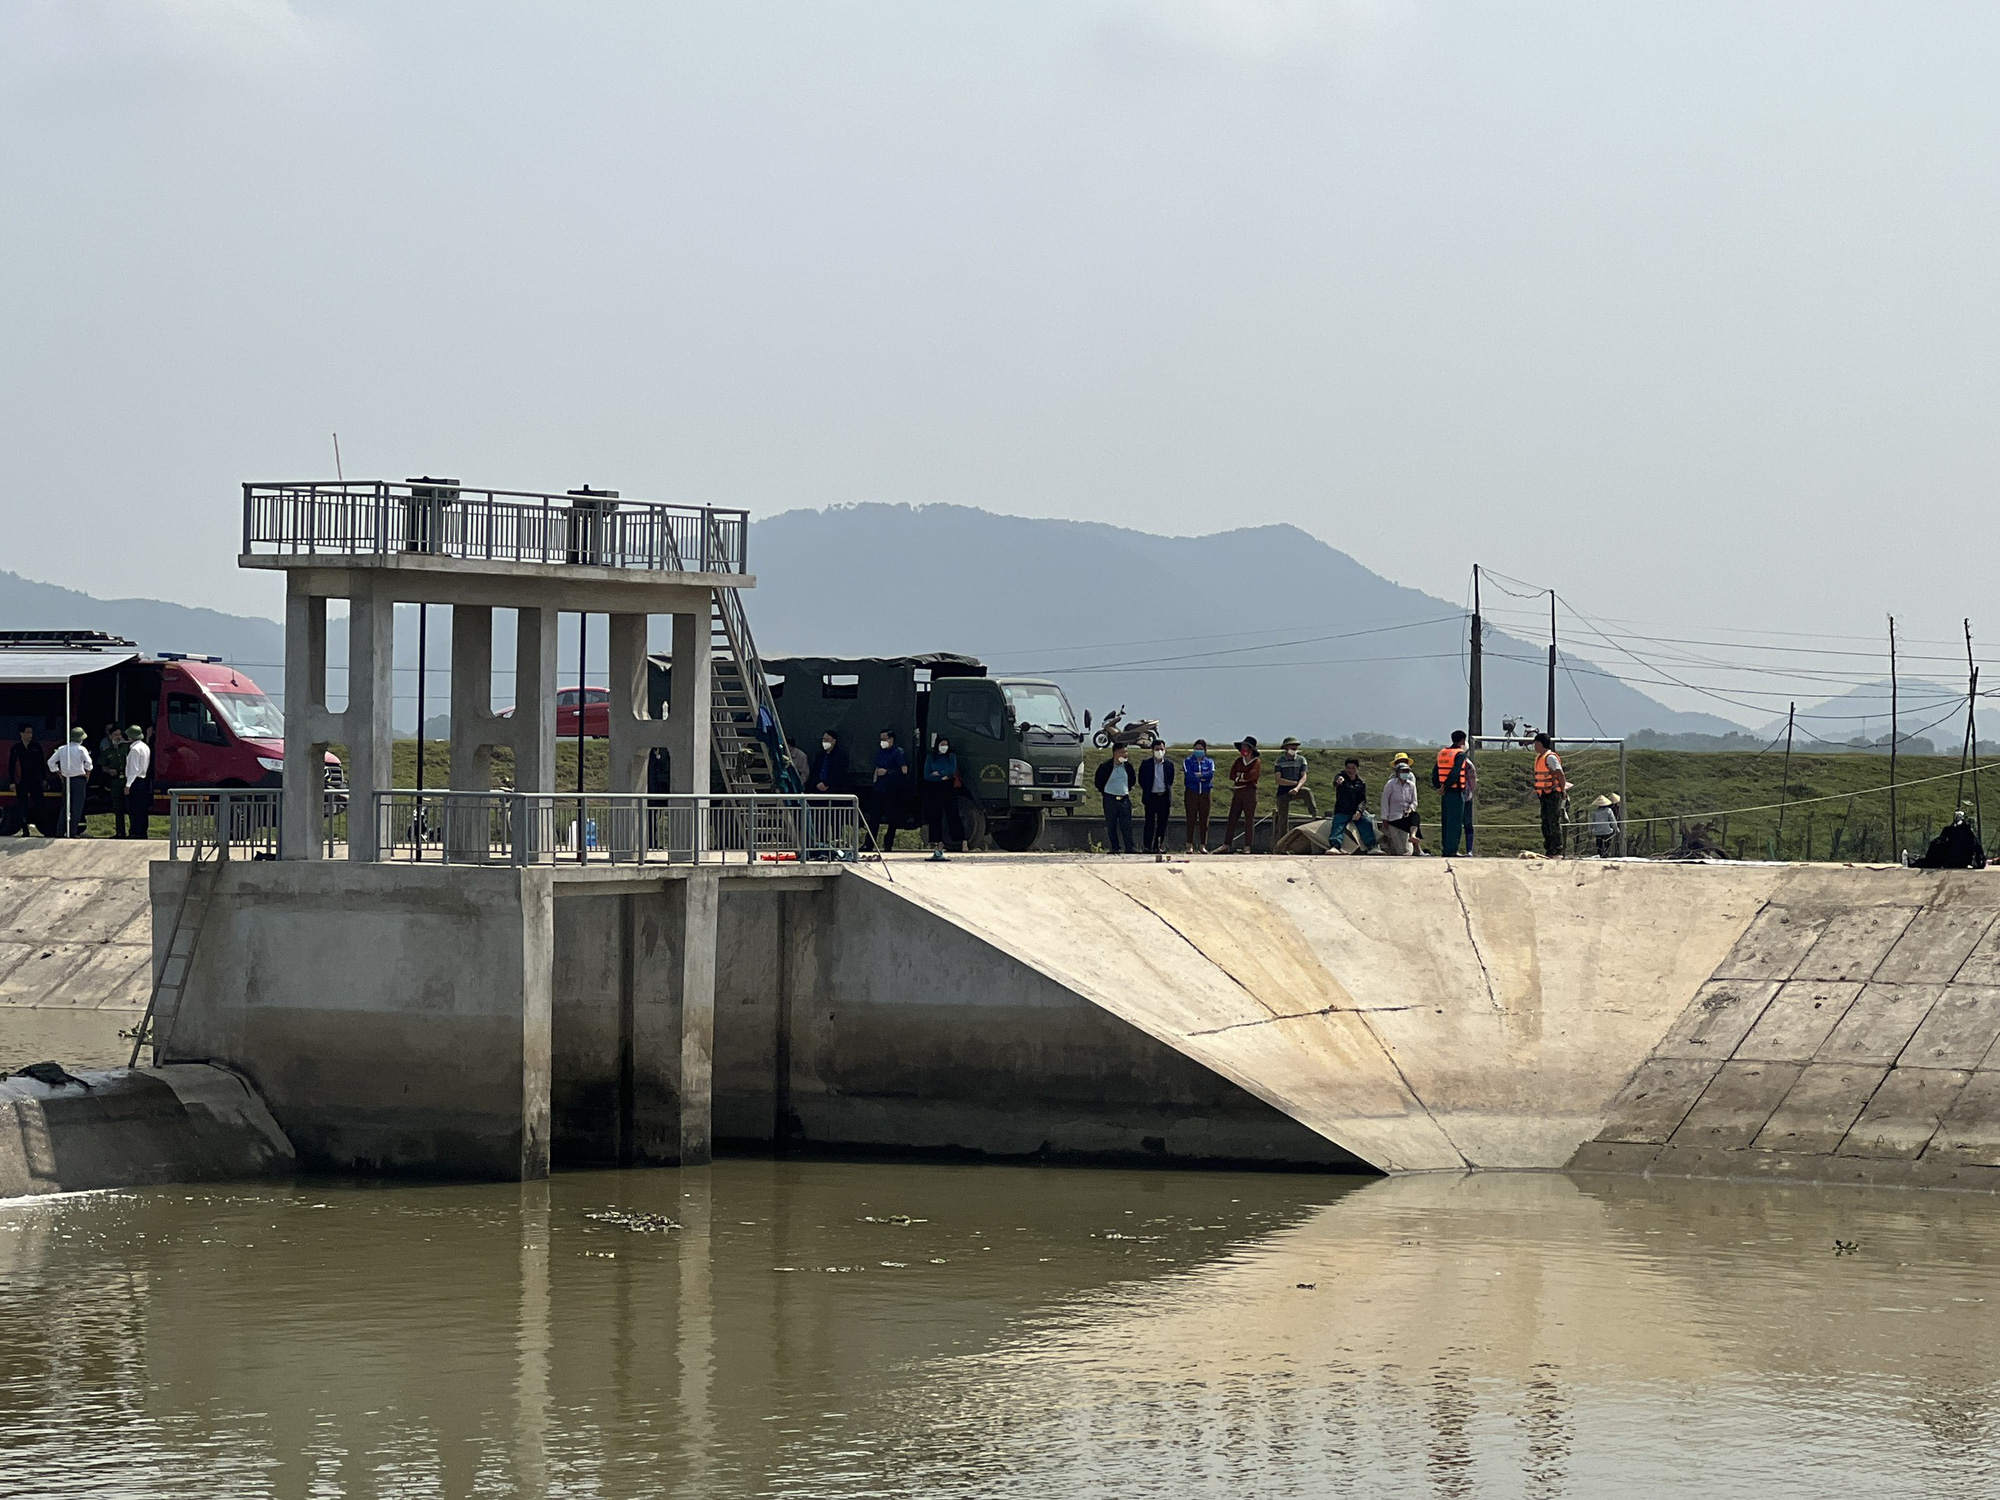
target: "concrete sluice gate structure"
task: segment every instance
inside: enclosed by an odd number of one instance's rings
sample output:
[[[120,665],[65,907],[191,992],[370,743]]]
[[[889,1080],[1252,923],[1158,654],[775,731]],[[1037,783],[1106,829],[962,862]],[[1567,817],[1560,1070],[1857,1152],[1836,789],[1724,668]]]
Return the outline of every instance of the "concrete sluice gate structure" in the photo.
[[[218,1061],[252,1079],[309,1167],[528,1177],[564,1164],[700,1162],[714,1139],[762,1149],[942,1151],[1025,1157],[1420,1171],[1559,1168],[1992,1189],[2000,1172],[2000,883],[1976,873],[1763,865],[1272,859],[1166,863],[1025,855],[822,870],[470,870],[306,863],[227,866],[166,1061]],[[155,912],[170,911],[187,867],[160,862],[152,871]]]

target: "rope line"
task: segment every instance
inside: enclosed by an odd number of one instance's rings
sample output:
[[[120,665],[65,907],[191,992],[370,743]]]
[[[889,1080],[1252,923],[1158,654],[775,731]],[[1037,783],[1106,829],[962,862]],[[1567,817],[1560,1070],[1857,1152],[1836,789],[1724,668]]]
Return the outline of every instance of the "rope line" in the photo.
[[[1627,826],[1644,823],[1669,823],[1755,812],[1776,810],[1781,806],[1789,808],[1831,801],[1844,801],[1888,792],[1889,783],[1878,787],[1807,798],[1794,798],[1784,802],[1732,808],[1706,809],[1686,813],[1622,819]],[[1900,781],[1894,784],[1898,791],[1939,781],[1954,779],[1962,774],[1975,775],[1994,769],[2000,762],[1993,762],[1963,771],[1954,770],[1929,777]],[[1481,829],[1539,829],[1540,823],[1482,823],[1476,826]],[[1585,820],[1573,820],[1576,825]]]

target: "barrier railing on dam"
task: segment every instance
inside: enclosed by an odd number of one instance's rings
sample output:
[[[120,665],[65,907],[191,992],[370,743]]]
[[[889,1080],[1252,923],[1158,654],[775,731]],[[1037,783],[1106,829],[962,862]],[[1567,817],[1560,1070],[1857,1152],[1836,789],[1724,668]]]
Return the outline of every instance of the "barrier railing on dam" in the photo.
[[[872,847],[866,817],[854,796],[786,794],[576,794],[391,790],[372,797],[383,861],[461,864],[538,864],[853,861]],[[280,792],[263,788],[171,791],[168,858],[274,859],[282,857]],[[332,856],[344,845],[350,794],[327,793],[325,854]]]
[[[219,788],[211,789],[177,789],[169,792],[169,859],[214,857],[219,858],[274,859],[280,857],[281,792],[271,789]],[[350,798],[344,790],[325,793],[324,827],[327,852],[344,841]]]
[[[374,795],[382,860],[474,864],[665,863],[854,860],[868,847],[869,831],[857,798],[848,796],[785,794],[569,794],[392,790]]]
[[[740,574],[746,571],[748,514],[741,510],[636,503],[600,495],[568,495],[476,489],[450,484],[302,481],[244,484],[242,553],[380,556],[399,554],[514,563],[582,565],[653,571]]]

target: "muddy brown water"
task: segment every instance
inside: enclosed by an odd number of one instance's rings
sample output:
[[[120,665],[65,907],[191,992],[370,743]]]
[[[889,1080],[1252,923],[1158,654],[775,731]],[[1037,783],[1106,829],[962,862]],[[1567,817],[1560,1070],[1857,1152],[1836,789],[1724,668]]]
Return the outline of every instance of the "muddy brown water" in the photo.
[[[0,1207],[0,1494],[43,1496],[1606,1496],[1988,1496],[2000,1490],[2000,1201],[1945,1194],[1506,1174],[1408,1179],[734,1160],[701,1171],[571,1174],[529,1187],[302,1183],[98,1194]]]

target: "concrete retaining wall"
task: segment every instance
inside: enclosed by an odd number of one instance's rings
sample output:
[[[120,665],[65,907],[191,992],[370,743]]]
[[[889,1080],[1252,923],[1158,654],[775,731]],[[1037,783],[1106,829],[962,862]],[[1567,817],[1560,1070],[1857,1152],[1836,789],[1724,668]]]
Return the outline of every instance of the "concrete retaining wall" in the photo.
[[[1362,1167],[1350,1153],[1179,1050],[879,880],[848,875],[816,891],[769,888],[725,894],[718,943],[715,1109],[718,1138],[798,1149],[952,1150],[1012,1157],[1099,1158]]]
[[[290,1143],[246,1081],[224,1069],[195,1065],[147,1069],[83,1070],[76,1074],[83,1082],[52,1087],[22,1076],[0,1080],[0,1197],[282,1174],[296,1166]]]
[[[552,946],[549,871],[236,860],[223,867],[179,1017],[160,1039],[160,1062],[224,1060],[250,1078],[308,1166],[324,1169],[418,1171],[505,1177],[535,1176],[547,1170]],[[164,947],[187,865],[158,863],[151,870],[158,942]]]

